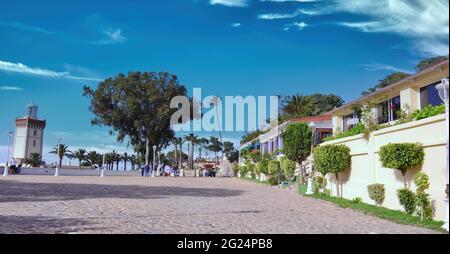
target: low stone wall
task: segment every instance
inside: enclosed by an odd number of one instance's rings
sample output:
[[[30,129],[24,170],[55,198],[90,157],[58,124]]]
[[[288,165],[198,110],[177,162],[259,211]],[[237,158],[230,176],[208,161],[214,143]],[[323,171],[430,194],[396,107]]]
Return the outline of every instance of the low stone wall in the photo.
[[[403,207],[399,204],[396,191],[404,186],[403,181],[403,176],[399,170],[383,168],[379,159],[379,153],[380,147],[389,143],[418,142],[423,145],[425,153],[424,165],[419,168],[415,168],[407,172],[407,179],[412,190],[415,190],[414,177],[419,171],[425,172],[430,178],[430,188],[428,192],[431,198],[435,213],[435,219],[443,220],[445,216],[445,206],[444,206],[446,179],[446,139],[445,114],[417,121],[412,122],[390,127],[373,132],[368,140],[363,139],[363,134],[322,143],[322,145],[331,144],[343,144],[348,146],[351,151],[352,162],[351,169],[339,175],[342,197],[350,199],[357,197],[362,198],[364,202],[374,204],[368,195],[367,186],[374,183],[384,184],[386,192],[383,206],[393,209],[403,210]],[[335,177],[328,173],[328,187],[335,196]]]
[[[59,175],[62,176],[100,176],[101,170],[81,169],[82,170],[76,169],[63,169],[65,168],[59,170]],[[21,168],[21,175],[55,175],[55,169],[47,168]],[[104,173],[105,176],[140,176],[142,172],[138,171],[119,171],[105,170]],[[0,173],[3,174],[4,169],[0,167]]]

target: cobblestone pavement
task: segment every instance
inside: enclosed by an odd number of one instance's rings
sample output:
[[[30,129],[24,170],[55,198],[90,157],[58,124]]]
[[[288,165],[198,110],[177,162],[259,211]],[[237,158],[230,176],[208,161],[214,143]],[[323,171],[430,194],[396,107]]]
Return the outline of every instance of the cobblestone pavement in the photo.
[[[0,233],[253,233],[360,233],[364,234],[377,233],[436,233],[435,231],[399,224],[368,216],[353,210],[341,208],[331,203],[300,196],[291,191],[273,188],[268,186],[230,178],[146,178],[131,176],[114,176],[102,178],[91,176],[21,176],[0,177]]]

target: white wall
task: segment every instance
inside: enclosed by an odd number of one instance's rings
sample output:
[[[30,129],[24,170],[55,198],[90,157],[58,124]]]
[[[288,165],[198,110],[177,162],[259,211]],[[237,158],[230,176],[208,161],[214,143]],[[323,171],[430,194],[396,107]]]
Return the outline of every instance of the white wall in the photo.
[[[419,142],[423,145],[425,153],[425,160],[422,167],[409,170],[407,174],[407,178],[410,183],[411,189],[415,191],[413,179],[416,173],[423,170],[430,178],[430,188],[428,192],[435,207],[435,219],[443,220],[445,216],[445,210],[444,206],[446,179],[446,158],[445,154],[446,144],[446,137],[445,114],[425,119],[383,129],[372,133],[369,139],[365,140],[362,134],[356,136],[344,138],[323,143],[322,145],[329,144],[345,144],[351,149],[352,162],[351,169],[339,175],[341,183],[341,192],[343,197],[350,199],[356,197],[360,197],[367,203],[375,204],[368,196],[367,186],[374,183],[384,184],[386,190],[385,199],[383,206],[393,209],[404,210],[398,201],[396,190],[403,187],[403,176],[399,170],[383,168],[379,160],[379,151],[380,147],[389,143],[415,142]],[[331,189],[334,196],[336,191],[334,176],[327,176],[329,179],[327,188]]]

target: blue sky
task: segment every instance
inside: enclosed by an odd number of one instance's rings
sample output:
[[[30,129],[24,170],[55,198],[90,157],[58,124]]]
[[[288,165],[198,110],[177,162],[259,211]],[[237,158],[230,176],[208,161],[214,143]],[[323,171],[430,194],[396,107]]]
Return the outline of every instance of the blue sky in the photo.
[[[44,147],[52,147],[58,137],[73,148],[126,150],[125,146],[114,142],[114,137],[108,137],[108,128],[90,127],[92,115],[88,109],[89,101],[81,96],[83,84],[94,86],[104,78],[131,71],[168,71],[179,76],[181,82],[190,89],[201,86],[204,95],[288,95],[296,93],[335,93],[347,101],[358,97],[362,91],[372,86],[385,75],[396,70],[413,72],[415,64],[422,58],[437,55],[448,54],[448,0],[424,1],[382,0],[378,1],[312,0],[220,0],[121,1],[107,0],[89,1],[3,1],[0,10],[0,122],[0,160],[4,160],[7,141],[6,132],[13,129],[13,118],[24,115],[26,105],[32,100],[38,103],[40,116],[48,120]],[[225,139],[237,142],[242,133],[224,133]],[[218,133],[200,133],[209,137]]]

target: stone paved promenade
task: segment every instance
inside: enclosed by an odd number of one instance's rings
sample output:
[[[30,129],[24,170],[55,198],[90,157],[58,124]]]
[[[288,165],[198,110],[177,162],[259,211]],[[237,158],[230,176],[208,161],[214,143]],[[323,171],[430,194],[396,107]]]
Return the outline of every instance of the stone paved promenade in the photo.
[[[327,202],[302,197],[292,192],[236,179],[210,178],[144,178],[133,176],[113,176],[102,178],[91,176],[21,176],[0,177],[0,233],[326,233],[437,233],[430,230],[398,224],[365,215],[349,209],[344,209]]]

